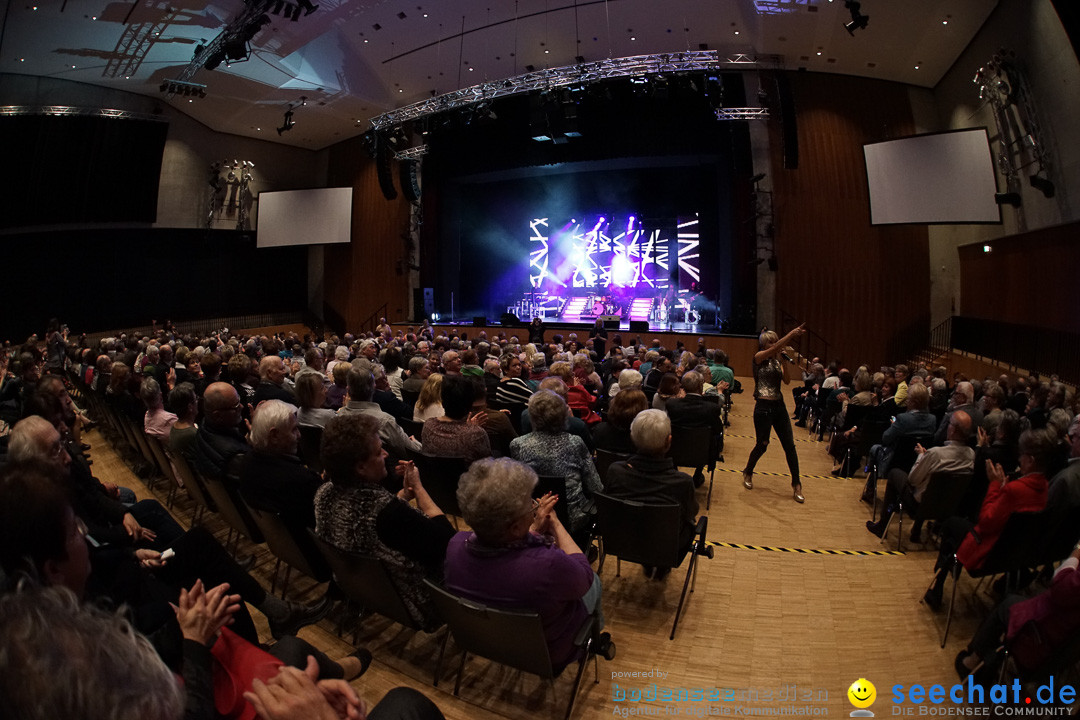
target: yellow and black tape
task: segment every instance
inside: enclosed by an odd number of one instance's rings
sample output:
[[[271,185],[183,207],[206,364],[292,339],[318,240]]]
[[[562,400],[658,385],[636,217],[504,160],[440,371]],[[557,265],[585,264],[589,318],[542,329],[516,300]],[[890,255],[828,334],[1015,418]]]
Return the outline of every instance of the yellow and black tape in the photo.
[[[850,550],[782,547],[713,541],[707,541],[710,546],[721,548],[778,552],[799,554],[822,555],[867,556],[902,556],[907,554],[901,551],[889,550]]]

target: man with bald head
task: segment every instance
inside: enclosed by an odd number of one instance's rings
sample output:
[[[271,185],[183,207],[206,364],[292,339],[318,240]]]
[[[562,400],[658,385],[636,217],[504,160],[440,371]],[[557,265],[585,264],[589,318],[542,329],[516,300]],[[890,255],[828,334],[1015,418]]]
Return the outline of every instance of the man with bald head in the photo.
[[[962,381],[957,384],[954,391],[946,412],[935,434],[935,441],[940,444],[946,440],[951,416],[958,411],[962,411],[966,413],[975,427],[981,426],[984,419],[984,414],[974,402],[974,387],[970,381]]]
[[[910,510],[915,511],[933,474],[942,472],[963,473],[973,473],[975,454],[969,443],[974,423],[971,415],[963,410],[956,410],[948,417],[947,439],[944,445],[926,449],[920,445],[916,446],[917,458],[909,473],[900,468],[893,468],[889,471],[882,516],[879,522],[867,521],[867,530],[881,538],[904,490],[909,490],[916,504]],[[918,543],[922,525],[917,523],[912,530],[911,540]]]
[[[293,405],[297,405],[293,391],[285,386],[286,370],[283,359],[277,355],[266,355],[259,361],[259,369],[260,381],[256,389],[252,402],[253,408],[258,406],[260,402],[271,399],[276,399]]]
[[[239,460],[251,449],[241,425],[242,417],[242,406],[236,389],[228,383],[216,382],[208,386],[204,395],[204,420],[198,431],[196,440],[194,461],[198,470],[205,475],[215,478],[239,478]]]

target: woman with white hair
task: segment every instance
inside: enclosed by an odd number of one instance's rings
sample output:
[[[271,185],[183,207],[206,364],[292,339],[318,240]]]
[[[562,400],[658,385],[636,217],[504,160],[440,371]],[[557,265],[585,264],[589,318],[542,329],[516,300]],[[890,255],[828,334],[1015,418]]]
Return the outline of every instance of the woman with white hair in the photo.
[[[768,446],[771,432],[774,428],[784,450],[791,477],[794,501],[801,503],[805,501],[799,476],[798,458],[794,444],[792,426],[784,404],[781,385],[790,383],[786,364],[779,359],[789,342],[805,333],[802,324],[780,338],[775,331],[765,330],[759,335],[759,350],[752,359],[755,383],[754,397],[755,403],[753,418],[756,437],[756,443],[750,454],[747,464],[743,471],[743,484],[748,490],[753,488],[753,473],[757,462]]]
[[[570,412],[565,400],[553,391],[541,390],[531,397],[527,406],[533,431],[513,440],[510,445],[510,454],[513,459],[526,463],[540,475],[565,477],[566,481],[566,499],[570,522],[570,532],[578,538],[584,538],[588,533],[591,517],[596,510],[591,496],[603,488],[592,459],[591,454],[582,438],[568,432],[567,425]]]
[[[472,531],[459,532],[449,541],[444,568],[444,583],[449,591],[481,603],[521,610],[536,610],[540,615],[553,666],[558,670],[574,660],[579,652],[574,640],[586,619],[600,608],[601,584],[584,554],[554,512],[556,497],[549,494],[537,501],[531,497],[538,477],[530,467],[506,458],[477,460],[460,479],[457,494],[461,510]],[[599,653],[604,655],[611,638],[605,633],[600,639]]]

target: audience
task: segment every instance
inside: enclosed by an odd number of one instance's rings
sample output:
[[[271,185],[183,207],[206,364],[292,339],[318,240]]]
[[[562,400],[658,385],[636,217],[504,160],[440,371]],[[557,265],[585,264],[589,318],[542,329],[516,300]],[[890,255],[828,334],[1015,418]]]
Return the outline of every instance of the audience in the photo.
[[[442,382],[441,397],[444,415],[425,421],[422,433],[422,443],[427,454],[442,457],[463,457],[468,465],[479,459],[492,456],[491,443],[483,426],[487,414],[471,412],[479,381],[461,374],[446,376]]]

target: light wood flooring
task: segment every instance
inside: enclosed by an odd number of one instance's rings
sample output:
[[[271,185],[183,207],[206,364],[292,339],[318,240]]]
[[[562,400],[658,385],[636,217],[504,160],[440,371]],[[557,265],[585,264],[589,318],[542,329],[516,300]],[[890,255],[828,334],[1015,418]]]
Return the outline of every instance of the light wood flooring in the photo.
[[[759,464],[753,491],[743,489],[740,473],[753,442],[752,399],[748,392],[736,396],[726,437],[725,464],[718,465],[709,517],[708,538],[717,544],[714,559],[700,559],[695,592],[689,596],[674,642],[668,638],[685,572],[675,569],[665,581],[648,580],[638,566],[624,562],[620,578],[611,558],[602,572],[606,625],[618,647],[615,660],[600,662],[598,685],[590,665],[574,710],[574,718],[621,716],[626,708],[641,714],[699,716],[808,708],[816,715],[846,716],[852,709],[845,692],[856,679],[865,678],[875,684],[879,697],[872,708],[879,717],[891,715],[890,688],[895,684],[955,684],[953,658],[995,602],[984,584],[978,591],[966,575],[961,581],[957,614],[945,649],[939,648],[945,613],[934,614],[921,602],[937,552],[933,545],[905,546],[905,554],[882,553],[896,549],[895,522],[886,546],[864,529],[870,507],[859,501],[863,478],[834,479],[824,445],[811,440],[805,430],[795,429],[806,501],[802,506],[793,501],[782,450],[775,438]],[[450,720],[509,718],[562,718],[574,674],[566,671],[553,685],[477,658],[469,658],[459,699],[452,695],[457,655],[448,652],[439,688],[431,682],[442,634],[418,634],[377,617],[364,622],[359,643],[374,651],[374,664],[354,685],[366,700],[374,702],[393,686],[409,685],[431,696]],[[148,492],[96,430],[87,435],[97,477],[134,488],[141,497],[166,498],[164,483]],[[647,689],[650,683],[669,688],[718,688],[734,701],[616,702],[616,691]],[[352,652],[351,635],[339,640],[330,619],[301,631],[301,636],[336,658]],[[312,601],[325,589],[294,573],[289,598]],[[245,552],[258,552],[259,562],[253,573],[269,588],[274,563],[268,549],[246,546]],[[184,525],[191,519],[190,504],[181,492],[173,511]],[[205,524],[223,540],[226,527],[214,517]],[[252,611],[264,640],[270,640],[262,615]],[[708,483],[699,491],[703,513]]]

